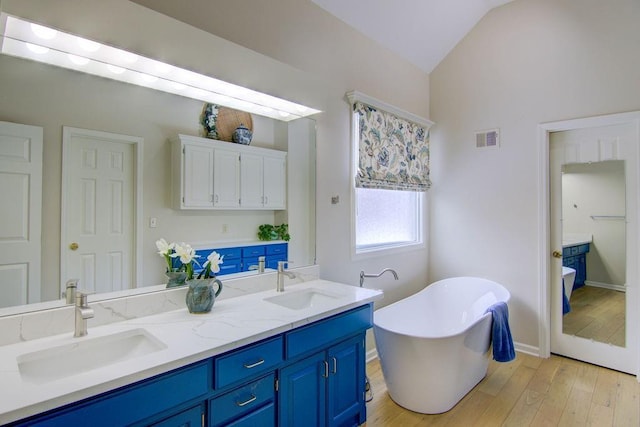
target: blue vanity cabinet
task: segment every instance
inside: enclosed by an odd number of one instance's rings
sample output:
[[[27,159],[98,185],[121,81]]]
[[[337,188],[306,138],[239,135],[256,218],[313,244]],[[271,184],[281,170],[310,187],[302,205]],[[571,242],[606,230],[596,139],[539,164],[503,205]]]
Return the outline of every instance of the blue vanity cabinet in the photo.
[[[282,369],[280,376],[280,392],[279,420],[281,426],[356,426],[366,422],[366,410],[364,398],[365,374],[365,335],[364,333],[329,348],[325,351],[314,354]]]
[[[17,423],[21,426],[45,426],[50,427],[59,426],[63,427],[89,425],[93,427],[108,427],[128,425],[148,425],[156,420],[166,426],[180,418],[181,422],[172,425],[183,425],[185,421],[197,418],[199,426],[204,412],[201,403],[210,390],[211,364],[209,360],[193,365],[97,396],[49,412]]]
[[[563,266],[572,268],[576,270],[576,274],[574,284],[574,289],[584,286],[587,276],[586,255],[590,250],[590,244],[588,243],[576,245],[563,248]]]
[[[215,251],[224,257],[223,262],[220,266],[220,272],[217,273],[218,276],[247,271],[251,270],[252,265],[257,270],[259,256],[265,256],[265,267],[268,268],[276,269],[278,261],[283,261],[287,260],[288,252],[288,243],[275,243],[269,244],[243,246],[223,248],[199,249],[195,252],[199,256],[198,261],[202,266],[210,253]],[[196,270],[196,274],[200,272],[202,268]]]
[[[285,353],[289,360],[298,360],[280,371],[280,381],[279,422],[281,426],[330,426],[359,425],[366,421],[366,408],[364,399],[365,375],[365,332],[372,324],[372,308],[370,304],[353,310],[290,332],[285,334]]]
[[[366,410],[364,397],[365,377],[365,331],[372,326],[372,304],[367,304],[350,310],[192,364],[131,385],[58,408],[12,424],[19,426],[64,426],[89,425],[93,427],[132,426],[192,427],[247,426],[354,426],[366,422]]]
[[[274,244],[266,245],[266,267],[268,268],[277,269],[278,261],[286,261],[288,258],[288,243],[281,243],[279,244]]]
[[[204,426],[204,413],[203,404],[198,405],[190,408],[170,417],[149,425],[155,427],[195,427]]]

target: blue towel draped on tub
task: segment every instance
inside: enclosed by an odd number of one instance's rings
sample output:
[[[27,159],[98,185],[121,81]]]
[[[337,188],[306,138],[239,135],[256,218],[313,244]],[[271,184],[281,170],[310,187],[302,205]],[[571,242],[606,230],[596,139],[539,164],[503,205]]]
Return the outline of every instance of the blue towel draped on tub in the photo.
[[[487,308],[486,312],[491,312],[493,318],[492,329],[493,359],[499,362],[507,362],[515,359],[515,351],[508,321],[508,308],[506,302],[499,302]]]

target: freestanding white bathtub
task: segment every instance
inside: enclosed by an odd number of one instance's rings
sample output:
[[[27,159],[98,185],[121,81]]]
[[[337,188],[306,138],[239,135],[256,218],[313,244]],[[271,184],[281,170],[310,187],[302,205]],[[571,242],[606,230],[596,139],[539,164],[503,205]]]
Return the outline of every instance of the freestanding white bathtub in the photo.
[[[374,312],[374,332],[377,350],[387,388],[391,398],[400,405],[412,411],[430,414],[446,412],[465,396],[486,374],[488,366],[492,319],[491,314],[486,312],[487,308],[499,301],[507,303],[511,296],[507,289],[495,282],[476,277],[457,277],[438,281],[413,295]]]

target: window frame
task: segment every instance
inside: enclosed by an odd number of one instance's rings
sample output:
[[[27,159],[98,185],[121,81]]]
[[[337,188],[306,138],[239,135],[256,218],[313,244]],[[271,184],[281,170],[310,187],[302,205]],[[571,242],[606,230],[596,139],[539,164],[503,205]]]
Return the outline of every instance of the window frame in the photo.
[[[426,216],[428,195],[422,192],[415,192],[417,196],[416,206],[417,240],[413,242],[390,244],[369,245],[362,247],[356,246],[357,232],[357,194],[355,183],[355,177],[358,172],[359,156],[359,115],[353,111],[353,101],[356,99],[395,113],[402,112],[401,116],[409,115],[413,117],[417,117],[362,94],[355,92],[349,92],[347,96],[350,102],[351,132],[350,131],[351,159],[350,183],[351,193],[351,260],[356,260],[419,250],[426,248],[427,236]],[[367,191],[366,187],[359,190]],[[427,121],[430,126],[433,122]]]

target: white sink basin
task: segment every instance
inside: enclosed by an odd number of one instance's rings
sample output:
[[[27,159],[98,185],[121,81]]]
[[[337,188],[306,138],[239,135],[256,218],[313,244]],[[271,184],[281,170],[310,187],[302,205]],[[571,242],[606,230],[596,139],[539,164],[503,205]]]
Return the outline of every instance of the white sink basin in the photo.
[[[149,354],[166,348],[165,344],[160,341],[144,329],[136,329],[94,338],[81,338],[76,342],[29,353],[23,354],[16,358],[21,376],[24,380],[36,383],[44,383],[57,379],[86,372],[118,362]]]
[[[311,288],[302,290],[286,291],[282,294],[264,299],[265,301],[285,307],[290,309],[299,310],[323,304],[329,302],[334,301],[341,296],[339,296],[316,288]]]

